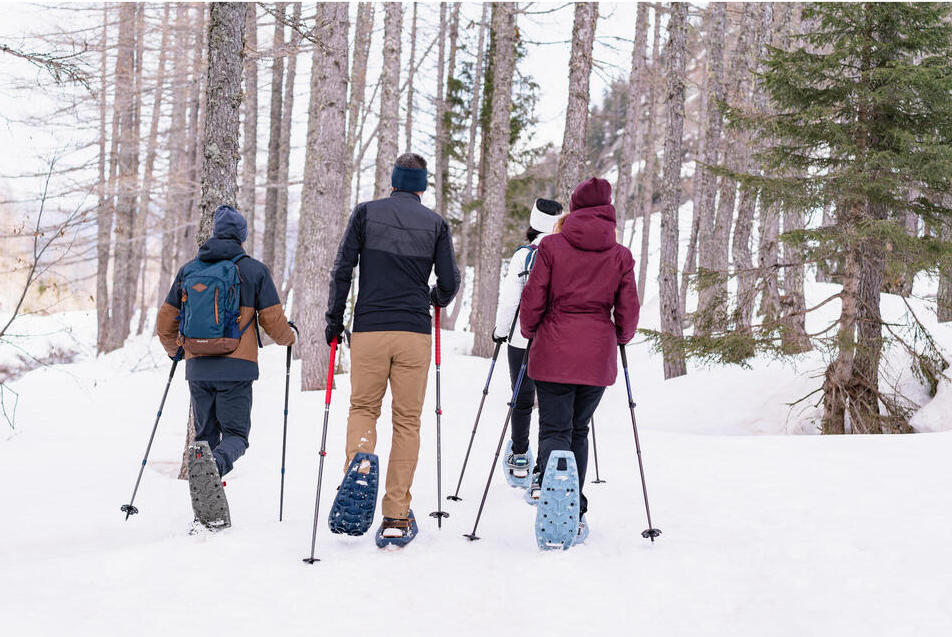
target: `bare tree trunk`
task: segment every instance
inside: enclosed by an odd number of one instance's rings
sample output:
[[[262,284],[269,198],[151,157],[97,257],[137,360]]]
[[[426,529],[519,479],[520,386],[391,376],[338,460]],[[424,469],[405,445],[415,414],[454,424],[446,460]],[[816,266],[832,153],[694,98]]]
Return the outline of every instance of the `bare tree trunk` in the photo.
[[[445,46],[447,27],[447,3],[440,3],[439,28],[437,39],[438,44],[437,81],[435,100],[434,178],[435,199],[437,211],[443,208],[444,188],[444,176],[441,169],[443,162],[443,154],[446,150],[445,111],[445,101],[444,97],[445,85],[444,77],[446,56]]]
[[[494,40],[492,67],[492,82],[493,90],[486,159],[487,179],[484,192],[483,223],[479,249],[479,261],[483,264],[474,294],[472,327],[475,334],[473,355],[489,357],[494,349],[492,333],[495,316],[502,252],[502,240],[510,133],[513,77],[515,65],[515,43],[516,31],[515,4],[493,2],[491,27]]]
[[[642,217],[642,239],[639,263],[638,288],[640,300],[644,302],[650,247],[650,228],[653,204],[655,175],[657,174],[657,161],[655,131],[655,120],[658,92],[656,88],[661,80],[660,53],[660,17],[657,7],[654,11],[654,22],[652,52],[652,65],[647,79],[648,87],[644,144],[643,169],[639,178],[640,186],[640,213]]]
[[[275,22],[272,46],[272,61],[270,119],[265,210],[265,226],[263,232],[262,261],[274,275],[275,271],[278,201],[279,196],[281,125],[283,108],[284,41],[286,7],[287,3],[276,3]]]
[[[314,48],[312,68],[306,155],[296,262],[296,268],[300,275],[296,289],[295,313],[301,328],[300,348],[302,361],[301,387],[304,391],[326,389],[329,351],[324,340],[323,318],[327,308],[327,291],[335,255],[343,230],[339,215],[340,203],[347,195],[346,168],[350,158],[346,157],[347,75],[348,6],[343,3],[325,2],[318,4],[317,18],[322,46]]]
[[[375,171],[374,199],[386,197],[391,189],[391,170],[398,153],[399,119],[399,97],[401,50],[402,16],[402,4],[388,1],[385,5],[383,63],[380,82],[381,88],[379,122],[377,134],[377,153]]]
[[[359,170],[355,153],[360,137],[358,133],[358,122],[364,107],[366,83],[367,66],[374,22],[374,5],[370,2],[360,2],[357,9],[353,49],[354,53],[350,77],[350,94],[348,107],[346,148],[347,170],[344,178],[347,195],[343,202],[343,215],[345,220],[349,216],[352,206],[351,191],[352,193],[354,172]]]
[[[700,157],[698,190],[694,197],[694,219],[698,229],[697,269],[699,273],[698,292],[698,306],[695,318],[695,333],[702,335],[710,333],[715,314],[722,314],[726,299],[717,297],[718,286],[709,285],[707,278],[712,272],[723,277],[726,273],[717,272],[718,261],[715,255],[715,216],[716,176],[713,171],[719,160],[719,149],[721,144],[722,122],[721,104],[725,98],[725,86],[723,74],[723,65],[726,22],[726,4],[712,1],[707,8],[708,27],[707,32],[707,102],[704,117],[704,131],[703,152]],[[686,297],[688,273],[694,271],[694,242],[690,245],[680,292]],[[746,52],[743,44],[746,40],[746,34],[741,31],[738,35],[738,43],[735,58],[743,55],[746,63]],[[721,211],[717,210],[718,220],[722,217]]]
[[[192,76],[188,99],[189,105],[188,125],[186,135],[187,145],[185,190],[187,194],[182,206],[180,228],[177,239],[176,256],[174,263],[181,263],[186,253],[192,254],[198,225],[195,221],[196,203],[199,197],[201,185],[199,176],[202,139],[204,128],[204,114],[205,106],[203,102],[206,60],[205,51],[207,39],[205,6],[197,6],[198,14],[194,31]]]
[[[569,90],[562,146],[559,158],[556,191],[556,197],[567,201],[571,193],[580,180],[584,164],[589,110],[589,91],[594,37],[598,14],[598,4],[593,2],[580,2],[575,4],[571,54],[569,65]]]
[[[291,38],[287,53],[287,65],[284,80],[284,90],[279,147],[278,193],[274,247],[274,263],[272,271],[276,287],[283,301],[287,296],[284,283],[287,261],[287,234],[289,183],[290,139],[293,115],[294,89],[297,61],[301,38],[300,32],[296,28],[291,30]],[[301,16],[301,2],[292,3],[292,12],[291,19],[293,24],[299,24]]]
[[[946,267],[940,270],[937,295],[936,299],[937,303],[937,318],[939,322],[947,322],[952,321],[952,269]],[[952,238],[952,234],[946,224],[939,225],[939,236],[944,240],[948,241]]]
[[[665,53],[666,97],[665,102],[667,117],[665,134],[661,234],[661,257],[659,278],[661,322],[661,329],[663,334],[664,374],[667,379],[687,374],[685,356],[678,341],[683,338],[678,285],[678,211],[680,204],[681,187],[680,180],[685,92],[685,56],[688,8],[686,3],[676,2],[671,4],[671,14],[668,25],[669,38]]]
[[[256,248],[256,193],[258,102],[258,67],[257,16],[255,3],[246,4],[244,91],[243,109],[244,113],[242,149],[242,178],[239,193],[239,210],[245,215],[248,225],[247,252],[252,255],[258,255]]]
[[[780,304],[779,283],[777,269],[779,262],[779,237],[780,211],[776,203],[760,206],[760,218],[758,226],[760,230],[758,257],[759,261],[758,266],[762,292],[760,312],[766,322],[772,322],[778,319],[780,315]]]
[[[413,2],[410,39],[410,53],[407,83],[407,97],[405,134],[406,140],[405,149],[409,152],[413,150],[412,141],[413,117],[414,109],[414,84],[416,57],[417,21],[418,2]],[[438,71],[438,88],[442,80],[442,62],[443,40],[441,32],[440,43],[440,65]],[[443,16],[445,12],[445,4],[440,4],[441,30],[443,26]],[[437,95],[441,94],[439,87]],[[439,118],[436,125],[439,126]]]
[[[623,242],[626,221],[629,216],[629,210],[634,208],[633,201],[632,174],[635,158],[639,156],[644,136],[644,126],[639,126],[643,111],[642,100],[644,89],[648,20],[648,4],[642,3],[638,5],[631,67],[629,79],[629,91],[621,153],[618,168],[618,177],[615,194],[615,203],[618,225],[621,231]]]
[[[96,303],[97,317],[97,353],[105,351],[108,343],[109,314],[108,271],[110,252],[110,241],[112,226],[112,212],[111,197],[107,199],[106,164],[106,139],[107,83],[109,6],[104,4],[101,46],[101,70],[99,99],[100,103],[100,117],[98,175],[97,239]]]
[[[462,307],[465,291],[473,229],[471,223],[476,195],[474,184],[477,168],[475,158],[476,136],[480,126],[480,106],[482,102],[481,92],[485,50],[485,36],[488,20],[489,4],[483,4],[479,30],[475,67],[473,78],[473,92],[468,137],[463,215],[460,233],[460,257],[458,263],[461,274],[460,287],[445,326],[447,330],[454,330]]]

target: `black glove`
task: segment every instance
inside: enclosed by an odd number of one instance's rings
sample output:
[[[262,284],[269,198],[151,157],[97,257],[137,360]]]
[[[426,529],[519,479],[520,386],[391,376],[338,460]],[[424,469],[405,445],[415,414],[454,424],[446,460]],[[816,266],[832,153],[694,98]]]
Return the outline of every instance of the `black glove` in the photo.
[[[438,290],[436,286],[431,286],[429,294],[430,303],[435,307],[443,307],[442,303],[440,303],[438,296]]]
[[[289,320],[288,323],[289,326],[293,329],[295,333],[299,333],[299,331],[295,323],[294,322]]]
[[[492,337],[492,341],[497,344],[502,344],[507,342],[508,338],[507,336],[497,336],[493,331]]]
[[[184,357],[184,348],[180,346],[174,355],[170,355],[169,358],[174,362],[181,361]]]
[[[325,335],[328,346],[336,338],[338,338],[338,343],[340,343],[340,338],[339,338],[344,331],[344,325],[329,325],[325,329]]]

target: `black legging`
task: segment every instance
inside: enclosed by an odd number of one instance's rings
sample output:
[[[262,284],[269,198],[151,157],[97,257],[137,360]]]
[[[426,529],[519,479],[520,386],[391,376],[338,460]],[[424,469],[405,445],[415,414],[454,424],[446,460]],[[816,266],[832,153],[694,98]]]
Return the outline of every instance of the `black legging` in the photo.
[[[513,453],[525,454],[529,448],[529,440],[531,415],[535,400],[535,384],[526,373],[517,396],[511,420],[512,429]],[[526,349],[507,345],[507,353],[510,372],[511,388],[514,389]]]

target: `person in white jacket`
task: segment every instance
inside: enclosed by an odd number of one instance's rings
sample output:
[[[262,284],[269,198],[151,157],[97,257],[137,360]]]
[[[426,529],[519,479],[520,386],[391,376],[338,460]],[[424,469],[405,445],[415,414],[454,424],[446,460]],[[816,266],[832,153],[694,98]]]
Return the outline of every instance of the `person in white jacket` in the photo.
[[[558,202],[541,198],[536,200],[530,215],[529,227],[526,233],[527,244],[518,247],[510,260],[506,274],[502,283],[492,339],[497,343],[508,342],[507,351],[511,383],[514,388],[527,345],[527,340],[522,336],[518,327],[517,315],[522,293],[534,261],[536,247],[545,236],[551,233],[562,214],[563,208]],[[511,437],[504,459],[504,466],[510,483],[517,486],[529,487],[532,458],[529,442],[531,413],[535,402],[535,385],[527,375],[523,381],[514,405],[511,420]]]

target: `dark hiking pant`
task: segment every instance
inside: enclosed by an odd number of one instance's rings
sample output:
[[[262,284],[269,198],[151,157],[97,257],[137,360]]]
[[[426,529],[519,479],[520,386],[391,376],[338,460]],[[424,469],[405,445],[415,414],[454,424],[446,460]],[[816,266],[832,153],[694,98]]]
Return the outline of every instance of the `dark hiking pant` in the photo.
[[[588,459],[588,442],[589,424],[605,390],[605,387],[535,381],[536,389],[538,393],[540,428],[539,463],[540,472],[544,472],[550,453],[557,450],[572,451],[577,465],[581,499],[580,515],[587,511],[587,499],[583,493]]]
[[[512,429],[511,438],[513,442],[513,452],[519,454],[525,454],[529,448],[531,414],[535,401],[535,384],[526,374],[523,379],[519,393],[516,398],[511,420]],[[514,389],[526,350],[508,344],[507,352],[511,384],[511,388]]]
[[[252,381],[189,381],[190,392],[195,419],[196,441],[206,441],[212,450],[219,472],[223,476],[232,470],[235,461],[244,454],[249,445],[248,439],[251,423],[250,419],[252,403]]]

